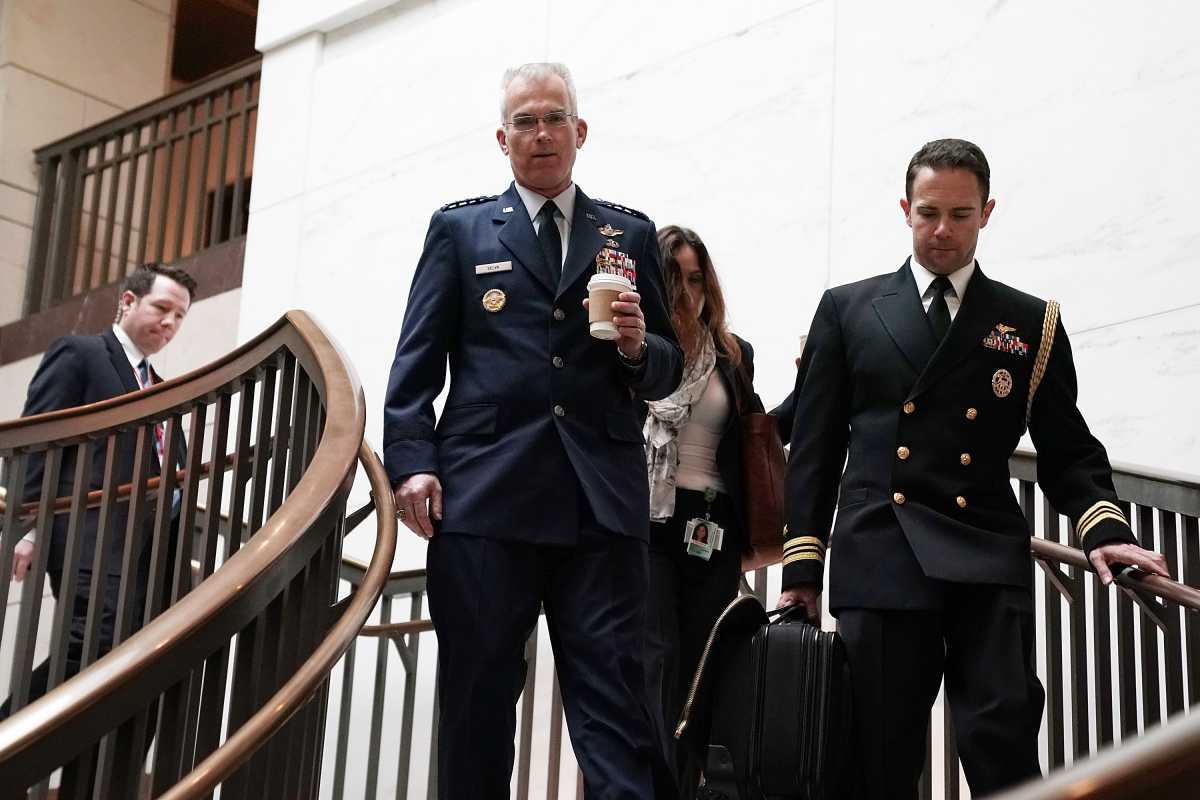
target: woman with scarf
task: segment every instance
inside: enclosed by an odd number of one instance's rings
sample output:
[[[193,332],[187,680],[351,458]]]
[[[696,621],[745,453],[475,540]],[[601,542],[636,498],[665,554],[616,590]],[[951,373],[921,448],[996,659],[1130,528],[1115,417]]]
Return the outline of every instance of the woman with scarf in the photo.
[[[680,387],[664,400],[649,402],[644,431],[647,447],[650,494],[650,599],[647,615],[651,701],[661,702],[663,743],[675,772],[682,799],[694,799],[703,763],[674,740],[673,733],[705,643],[716,618],[737,593],[743,552],[746,548],[739,404],[753,378],[753,349],[726,328],[724,299],[708,251],[694,230],[668,225],[657,232],[668,305],[686,359]]]

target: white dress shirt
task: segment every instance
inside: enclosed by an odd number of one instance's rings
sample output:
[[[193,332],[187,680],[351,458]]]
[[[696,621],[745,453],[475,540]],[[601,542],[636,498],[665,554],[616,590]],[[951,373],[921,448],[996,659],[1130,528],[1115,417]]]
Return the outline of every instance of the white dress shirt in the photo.
[[[969,264],[946,276],[951,283],[952,291],[946,293],[945,297],[951,320],[954,319],[960,307],[969,283],[976,267],[976,263],[973,259]],[[915,255],[910,258],[910,266],[924,309],[928,313],[934,294],[931,288],[932,283],[939,275],[930,271],[919,263]]]
[[[132,340],[119,324],[113,324],[112,329],[114,334],[121,345],[126,356],[133,370],[136,379],[140,387],[147,388],[141,384],[141,376],[139,370],[139,364],[147,358],[133,342]]]
[[[564,264],[567,253],[570,235],[577,188],[572,182],[565,190],[552,199],[561,214],[556,220],[560,235],[562,259]],[[517,190],[526,208],[536,234],[540,228],[540,221],[538,215],[547,198],[521,185],[516,183]]]

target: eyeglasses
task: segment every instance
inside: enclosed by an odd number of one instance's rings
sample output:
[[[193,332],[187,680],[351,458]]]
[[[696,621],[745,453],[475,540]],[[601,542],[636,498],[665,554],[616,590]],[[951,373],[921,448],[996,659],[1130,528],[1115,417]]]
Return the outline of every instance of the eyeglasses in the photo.
[[[564,110],[555,110],[547,113],[539,117],[534,115],[523,114],[514,116],[510,122],[504,123],[518,132],[530,132],[537,129],[539,121],[543,122],[549,127],[561,127],[566,125],[575,115]]]

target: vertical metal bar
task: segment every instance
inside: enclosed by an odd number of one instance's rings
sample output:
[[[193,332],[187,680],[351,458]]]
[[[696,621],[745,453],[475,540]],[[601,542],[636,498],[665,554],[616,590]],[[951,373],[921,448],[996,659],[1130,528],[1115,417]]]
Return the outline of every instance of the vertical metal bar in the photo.
[[[50,241],[56,209],[56,196],[59,168],[62,158],[61,153],[39,160],[39,188],[36,203],[23,307],[23,316],[29,316],[42,309],[40,305],[47,276]]]
[[[53,508],[58,489],[62,452],[60,448],[53,446],[42,456],[43,472],[42,488],[34,527],[35,537],[34,562],[24,581],[13,653],[10,713],[19,710],[29,701],[29,685],[33,664],[52,534],[53,520]],[[10,486],[20,487],[14,493],[11,487],[7,497],[12,498],[6,517],[4,531],[13,531],[3,544],[4,549],[10,552],[15,543],[8,538],[15,539],[19,532],[13,521],[14,509],[20,505],[16,500],[24,495],[23,482],[11,481]]]
[[[1045,593],[1045,634],[1047,679],[1046,694],[1048,765],[1051,771],[1065,764],[1064,697],[1064,681],[1062,651],[1062,597],[1053,581],[1047,576],[1044,581]],[[1047,499],[1043,496],[1044,536],[1046,540],[1056,543],[1061,543],[1060,517]],[[1059,570],[1056,564],[1047,564],[1048,569]]]
[[[82,172],[79,161],[81,157],[85,157],[85,150],[75,149],[64,154],[64,168],[61,175],[62,189],[56,207],[46,271],[47,276],[40,308],[44,309],[56,304],[64,295],[68,272],[76,261],[75,243],[76,225],[80,214],[76,202],[81,190]]]
[[[167,234],[167,219],[169,211],[169,204],[174,184],[172,179],[173,171],[174,151],[176,143],[174,134],[178,117],[178,109],[173,109],[167,114],[168,123],[167,134],[164,147],[165,161],[162,198],[156,230],[156,237],[157,243],[155,261],[161,262],[164,257]]]
[[[1069,600],[1069,666],[1072,691],[1071,714],[1072,749],[1073,764],[1087,756],[1090,751],[1088,673],[1087,664],[1087,612],[1085,583],[1088,572],[1074,567],[1071,575],[1074,591]],[[1074,541],[1073,528],[1068,534],[1068,541]]]
[[[561,764],[562,726],[563,718],[563,706],[560,686],[555,669],[553,678],[550,717],[550,726],[548,750],[548,763],[546,800],[558,800]]]
[[[1168,628],[1164,633],[1164,653],[1167,714],[1171,716],[1184,710],[1185,706],[1184,698],[1182,629],[1180,623],[1181,610],[1173,604],[1168,604]],[[1177,578],[1181,575],[1178,551],[1177,522],[1175,513],[1159,509],[1157,513],[1160,539],[1170,575]]]
[[[119,434],[110,433],[108,437],[101,501],[93,561],[88,609],[80,668],[86,667],[102,654],[100,648],[99,623],[104,607],[110,556],[110,539],[113,535],[115,498],[119,480],[115,473]],[[109,641],[103,651],[107,652],[112,645]]]
[[[19,452],[8,458],[6,496],[8,500],[4,514],[3,527],[0,531],[0,596],[4,601],[0,610],[0,634],[2,634],[7,610],[10,584],[12,573],[13,550],[23,534],[18,523],[25,495],[26,470],[27,456]]]
[[[214,104],[214,95],[210,94],[205,98],[204,119],[200,161],[202,173],[197,185],[191,251],[195,253],[207,246],[202,237],[204,233],[203,227],[206,195],[210,174],[210,157]]]
[[[285,484],[291,439],[291,422],[294,409],[296,360],[290,353],[282,352],[279,356],[281,375],[279,386],[278,410],[275,416],[275,428],[272,443],[270,492],[268,502],[268,514],[277,509],[282,502],[285,495]]]
[[[229,730],[240,728],[282,682],[283,678],[295,667],[293,640],[302,623],[299,611],[300,596],[303,592],[301,572],[239,636],[234,658],[233,681],[229,713]],[[227,783],[234,796],[270,797],[268,765],[279,757],[280,745],[291,726],[290,721]],[[286,763],[277,763],[281,770],[287,768]],[[284,630],[290,635],[279,635]]]
[[[517,797],[521,800],[528,800],[534,701],[538,649],[537,645],[539,624],[535,624],[534,628],[525,645],[525,655],[526,669],[525,682],[522,694],[518,757]]]
[[[380,762],[380,746],[381,742],[388,666],[388,642],[385,638],[379,637],[377,643],[372,712],[366,774],[367,781],[363,797],[372,800],[377,797]],[[392,597],[385,594],[380,601],[380,624],[386,625],[391,622]]]
[[[267,365],[262,372],[262,386],[256,422],[254,428],[256,441],[254,447],[247,538],[252,537],[266,520],[265,510],[267,498],[267,483],[269,464],[272,426],[275,407],[275,387],[277,372],[273,365]]]
[[[107,219],[100,260],[101,268],[99,285],[105,285],[114,279],[111,266],[112,254],[112,245],[116,223],[116,209],[120,182],[122,159],[124,153],[125,131],[120,131],[115,135],[114,144],[114,155],[110,179],[107,212]]]
[[[1095,681],[1093,700],[1096,711],[1095,735],[1095,749],[1100,750],[1114,742],[1113,693],[1111,667],[1113,662],[1110,635],[1110,606],[1113,590],[1103,585],[1092,572],[1085,578],[1093,588],[1092,622],[1094,639],[1093,652],[1093,666]]]
[[[158,475],[160,482],[156,493],[154,526],[152,534],[150,560],[143,617],[147,622],[158,616],[169,605],[173,587],[172,572],[178,557],[172,558],[172,549],[179,550],[179,533],[174,528],[175,518],[174,500],[177,489],[178,440],[182,438],[180,427],[182,422],[181,413],[174,413],[168,419],[163,430],[164,437]]]
[[[1119,706],[1121,721],[1122,741],[1138,733],[1136,674],[1136,659],[1134,647],[1134,613],[1131,599],[1122,591],[1118,591],[1116,595],[1117,601],[1117,649]],[[1131,517],[1128,504],[1122,503],[1124,513],[1127,520]]]
[[[82,262],[79,266],[82,292],[85,293],[97,285],[95,281],[96,275],[95,262],[97,235],[100,222],[100,210],[105,168],[101,165],[106,159],[108,141],[102,140],[94,145],[96,155],[95,166],[91,173],[92,181],[91,223],[88,230],[86,247]]]
[[[86,503],[89,487],[95,443],[89,439],[78,445],[74,465],[74,481],[64,560],[64,566],[55,609],[50,649],[50,673],[48,677],[47,692],[62,682],[67,668],[68,646],[72,617],[78,591],[78,582],[83,540],[83,530],[87,513]]]
[[[118,259],[118,275],[124,275],[130,271],[129,256],[132,233],[134,225],[134,206],[137,193],[137,181],[142,154],[140,153],[142,132],[147,129],[146,123],[138,123],[129,131],[132,138],[130,155],[128,159],[129,171],[127,178],[124,209],[122,218],[123,224]],[[153,154],[151,150],[147,150],[146,159],[148,166],[146,180],[152,181]]]
[[[125,534],[121,576],[112,646],[116,646],[142,625],[140,614],[145,610],[144,602],[139,602],[137,580],[146,532],[146,486],[150,471],[150,462],[155,449],[155,436],[152,425],[144,423],[138,427],[126,529]]]
[[[246,484],[251,474],[253,456],[250,441],[257,383],[252,376],[240,381],[240,390],[238,394],[238,409],[235,436],[233,472],[231,486],[233,493],[230,504],[225,559],[229,558],[241,547],[247,491]]]
[[[178,192],[179,204],[176,219],[175,241],[173,251],[173,260],[179,260],[183,255],[182,251],[188,206],[191,163],[191,154],[193,139],[193,131],[196,115],[196,107],[198,100],[188,104],[188,109],[186,125],[181,141],[183,149],[183,160]]]
[[[1184,644],[1187,662],[1186,683],[1189,703],[1194,706],[1200,703],[1200,621],[1195,614],[1188,613],[1184,619]],[[1183,546],[1183,562],[1180,573],[1182,582],[1191,586],[1200,585],[1200,521],[1197,517],[1181,515]]]
[[[226,175],[229,146],[229,134],[233,89],[232,86],[225,88],[223,112],[221,116],[219,140],[219,163],[208,241],[211,246],[229,239],[227,231],[222,231],[221,222],[224,203],[224,188],[226,184]]]
[[[149,249],[149,230],[152,201],[157,193],[153,191],[158,183],[156,166],[160,141],[160,125],[166,125],[168,148],[171,123],[169,114],[162,117],[157,117],[150,121],[148,128],[146,171],[141,208],[141,219],[137,261],[139,265],[146,262]],[[162,202],[166,202],[165,197]]]
[[[355,659],[357,644],[357,639],[351,644],[344,657],[343,665],[337,741],[335,751],[334,771],[332,793],[333,800],[341,800],[344,796],[354,684],[355,666]],[[409,718],[405,723],[411,727],[412,722]]]
[[[170,687],[164,694],[161,702],[160,723],[157,728],[154,760],[152,766],[152,796],[157,797],[180,780],[182,774],[186,724],[188,715],[186,706],[192,681],[193,673],[189,672],[181,680]]]
[[[432,695],[434,699],[431,723],[429,764],[427,786],[427,800],[434,800],[438,795],[438,778],[440,767],[439,751],[440,719],[440,654],[439,659],[435,662],[434,683]]]
[[[944,795],[944,800],[958,800],[960,792],[960,768],[950,704],[948,696],[943,696],[943,716],[944,758],[943,769],[944,783],[943,787]]]
[[[1140,642],[1143,730],[1147,730],[1161,720],[1161,696],[1158,665],[1158,627],[1150,615],[1143,612],[1140,616]],[[1142,547],[1155,552],[1154,521],[1154,508],[1146,506],[1139,506],[1136,514],[1138,537]],[[1153,598],[1148,602],[1158,603]]]
[[[418,674],[420,633],[413,633],[408,635],[406,643],[401,640],[396,642],[405,671],[405,679],[402,712],[403,724],[401,730],[396,786],[398,800],[402,800],[407,797],[410,771],[413,730],[412,720],[415,713],[415,703]],[[421,620],[423,601],[423,592],[417,591],[411,594],[409,620]]]
[[[184,466],[185,472],[178,518],[178,543],[176,548],[172,578],[171,603],[176,602],[190,591],[192,583],[192,560],[195,550],[196,515],[204,447],[204,436],[208,405],[202,400],[190,409],[188,444]]]
[[[293,410],[294,418],[290,432],[289,453],[286,486],[286,490],[289,495],[300,479],[307,465],[305,454],[305,444],[308,438],[309,409],[311,382],[303,370],[297,369],[296,374],[295,403]]]
[[[242,106],[240,116],[240,139],[231,209],[230,238],[235,238],[244,233],[242,223],[243,188],[246,174],[246,158],[250,126],[249,121],[250,105],[253,77],[246,79],[243,85],[243,91]]]

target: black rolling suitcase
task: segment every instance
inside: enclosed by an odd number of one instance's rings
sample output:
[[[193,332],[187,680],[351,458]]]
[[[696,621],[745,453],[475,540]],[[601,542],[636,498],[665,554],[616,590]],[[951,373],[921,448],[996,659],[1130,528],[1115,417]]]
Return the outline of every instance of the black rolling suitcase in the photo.
[[[735,599],[720,615],[706,646],[675,736],[704,759],[706,779],[699,796],[719,800],[831,800],[850,797],[849,775],[852,723],[848,666],[840,637],[801,621],[801,610],[766,613],[756,597],[744,596]]]

